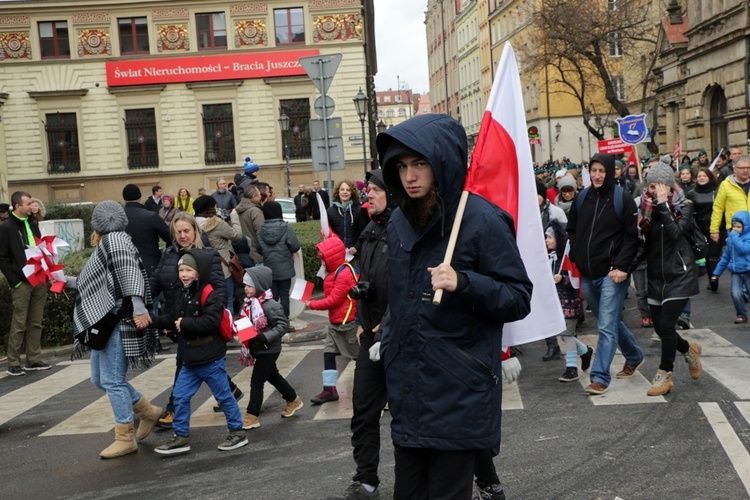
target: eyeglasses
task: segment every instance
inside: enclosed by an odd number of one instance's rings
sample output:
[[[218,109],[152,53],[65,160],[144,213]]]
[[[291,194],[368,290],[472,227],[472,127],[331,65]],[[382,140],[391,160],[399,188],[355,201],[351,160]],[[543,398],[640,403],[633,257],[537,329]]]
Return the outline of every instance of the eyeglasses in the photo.
[[[736,170],[741,170],[745,171],[746,170],[750,170],[750,166],[744,166],[742,167],[738,166],[734,166],[733,169]]]

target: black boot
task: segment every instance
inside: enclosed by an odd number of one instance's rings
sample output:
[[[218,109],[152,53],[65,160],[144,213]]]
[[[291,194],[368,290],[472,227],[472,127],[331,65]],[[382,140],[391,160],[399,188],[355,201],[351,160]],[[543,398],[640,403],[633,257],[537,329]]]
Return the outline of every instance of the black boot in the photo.
[[[547,361],[560,359],[561,355],[561,351],[559,345],[553,345],[555,346],[549,345],[547,352],[543,357],[543,361]]]

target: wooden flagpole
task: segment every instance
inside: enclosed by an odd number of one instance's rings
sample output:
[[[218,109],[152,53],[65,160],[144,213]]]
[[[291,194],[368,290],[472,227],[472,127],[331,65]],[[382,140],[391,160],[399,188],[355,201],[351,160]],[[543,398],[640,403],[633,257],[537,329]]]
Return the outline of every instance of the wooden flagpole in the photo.
[[[456,216],[453,223],[445,256],[443,263],[450,265],[454,253],[458,235],[465,210],[469,194],[469,191],[464,190],[462,192],[457,210]],[[443,293],[443,289],[439,289],[435,291],[433,299],[433,304],[438,306],[441,302]]]

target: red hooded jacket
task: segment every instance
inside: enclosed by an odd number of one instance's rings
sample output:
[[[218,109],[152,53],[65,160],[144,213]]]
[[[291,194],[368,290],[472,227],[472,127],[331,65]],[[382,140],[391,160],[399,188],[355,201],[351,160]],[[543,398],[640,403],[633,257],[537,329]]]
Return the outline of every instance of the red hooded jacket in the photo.
[[[348,296],[349,290],[356,285],[358,278],[354,276],[349,265],[337,272],[338,268],[347,263],[345,256],[346,252],[344,244],[338,237],[330,237],[315,246],[323,258],[323,262],[328,273],[324,281],[324,299],[311,301],[308,306],[314,310],[328,310],[331,324],[339,325],[351,323],[355,320],[357,311],[356,301]]]

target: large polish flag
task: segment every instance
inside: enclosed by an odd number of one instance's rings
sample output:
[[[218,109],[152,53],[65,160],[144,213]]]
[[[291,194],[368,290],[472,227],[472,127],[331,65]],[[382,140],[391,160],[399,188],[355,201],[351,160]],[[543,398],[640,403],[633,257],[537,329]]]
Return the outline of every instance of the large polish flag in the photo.
[[[522,320],[506,324],[503,333],[503,346],[518,345],[558,334],[565,330],[565,321],[550,269],[538,203],[530,148],[527,137],[527,128],[519,72],[514,52],[510,43],[506,43],[499,63],[471,162],[464,189],[488,199],[509,213],[515,221],[517,242],[527,273],[533,284],[533,289],[530,314]]]

